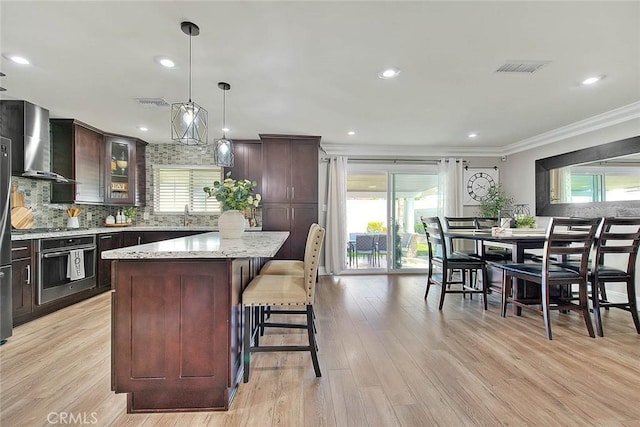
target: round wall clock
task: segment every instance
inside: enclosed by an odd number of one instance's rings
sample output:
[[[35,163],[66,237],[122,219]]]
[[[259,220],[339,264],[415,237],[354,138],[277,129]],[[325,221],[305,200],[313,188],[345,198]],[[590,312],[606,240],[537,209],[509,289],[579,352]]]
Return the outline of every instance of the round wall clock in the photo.
[[[488,197],[490,188],[498,185],[498,171],[494,168],[488,168],[484,169],[466,169],[464,172],[464,190],[464,205],[477,205],[479,204]]]

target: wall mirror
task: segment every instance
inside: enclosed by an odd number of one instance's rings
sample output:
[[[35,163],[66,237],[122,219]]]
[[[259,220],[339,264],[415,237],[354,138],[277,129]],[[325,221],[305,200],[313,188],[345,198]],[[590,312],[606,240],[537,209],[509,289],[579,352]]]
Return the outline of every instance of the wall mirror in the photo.
[[[541,216],[640,216],[640,136],[622,140],[542,159],[536,160],[536,215]]]

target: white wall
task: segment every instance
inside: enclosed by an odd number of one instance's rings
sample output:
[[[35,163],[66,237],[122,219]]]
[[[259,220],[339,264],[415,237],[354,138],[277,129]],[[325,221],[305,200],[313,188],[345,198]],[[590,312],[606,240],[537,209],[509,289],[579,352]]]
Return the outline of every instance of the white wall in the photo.
[[[640,135],[640,119],[635,119],[616,125],[611,126],[586,134],[576,136],[528,150],[506,156],[506,161],[502,163],[500,180],[506,192],[514,197],[516,203],[526,203],[530,205],[531,211],[535,213],[535,160],[611,142],[635,136]]]
[[[502,163],[500,179],[507,193],[513,195],[517,203],[528,203],[535,213],[535,160],[615,141],[640,135],[640,119],[635,119],[585,134],[569,138],[549,144],[507,156],[506,161]],[[636,266],[636,291],[640,305],[640,259]],[[538,218],[538,225],[542,227],[548,218]],[[612,297],[622,298],[622,295],[616,295],[609,291]]]

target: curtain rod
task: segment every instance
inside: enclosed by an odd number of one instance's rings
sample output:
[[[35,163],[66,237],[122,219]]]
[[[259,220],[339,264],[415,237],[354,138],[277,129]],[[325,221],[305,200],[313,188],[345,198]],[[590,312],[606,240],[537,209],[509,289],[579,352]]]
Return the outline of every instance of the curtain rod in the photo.
[[[441,161],[439,160],[413,159],[389,159],[357,158],[348,158],[348,163],[382,163],[397,164],[408,163],[415,164],[436,165]],[[328,162],[329,158],[324,157],[320,159],[323,162]],[[470,163],[466,160],[462,160],[463,165]],[[445,162],[447,163],[450,161],[446,158]],[[460,160],[456,160],[456,164],[460,162]]]

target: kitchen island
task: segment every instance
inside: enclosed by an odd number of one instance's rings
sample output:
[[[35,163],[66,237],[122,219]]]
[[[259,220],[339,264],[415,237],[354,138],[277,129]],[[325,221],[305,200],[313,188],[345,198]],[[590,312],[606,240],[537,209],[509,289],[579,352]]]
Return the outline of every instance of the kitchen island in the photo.
[[[102,259],[112,259],[112,386],[115,393],[128,393],[127,408],[129,413],[219,410],[226,410],[232,401],[242,376],[242,342],[243,334],[241,296],[243,289],[259,270],[265,260],[274,256],[288,237],[289,232],[259,232],[245,233],[241,239],[221,239],[218,233],[212,232],[158,242],[116,249],[102,253]]]

